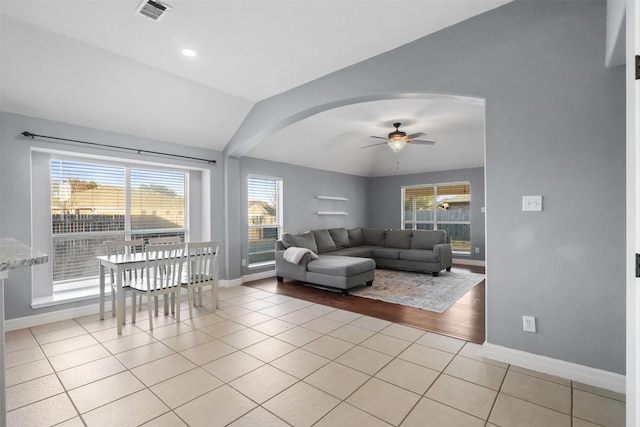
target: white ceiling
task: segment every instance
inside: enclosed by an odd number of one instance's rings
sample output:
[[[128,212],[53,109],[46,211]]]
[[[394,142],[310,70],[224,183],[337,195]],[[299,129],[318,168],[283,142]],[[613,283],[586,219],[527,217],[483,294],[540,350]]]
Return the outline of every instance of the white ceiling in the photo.
[[[255,102],[389,50],[503,4],[511,0],[424,0],[420,1],[318,0],[259,1],[237,0],[166,0],[173,8],[163,20],[155,22],[133,13],[139,0],[0,0],[1,24],[1,64],[0,107],[5,111],[153,139],[222,151]],[[406,147],[417,150],[432,150],[444,159],[451,156],[446,149],[449,140],[483,145],[483,110],[449,99],[415,100],[366,103],[322,113],[283,130],[252,151],[251,156],[367,176],[395,173],[386,166],[393,153],[384,146],[346,153],[342,148],[365,145],[369,134],[385,135],[396,120],[407,124],[406,132],[424,131],[439,142],[435,147]],[[400,154],[400,169],[403,174],[416,169],[408,155],[404,162]],[[186,46],[199,52],[197,58],[184,58],[179,51]],[[481,159],[464,159],[459,168],[483,164]],[[348,162],[335,162],[339,156],[355,156]],[[292,150],[303,140],[305,150]],[[399,19],[403,25],[393,25]]]
[[[362,176],[383,176],[476,167],[484,165],[484,102],[478,99],[457,97],[434,96],[423,99],[401,99],[369,102],[333,109],[296,123],[276,133],[248,153],[249,156]],[[401,122],[400,130],[410,134],[420,132],[427,134],[419,139],[437,141],[433,146],[407,144],[397,155],[386,145],[370,146],[385,141],[369,138],[375,136],[385,137],[394,130],[394,122]]]

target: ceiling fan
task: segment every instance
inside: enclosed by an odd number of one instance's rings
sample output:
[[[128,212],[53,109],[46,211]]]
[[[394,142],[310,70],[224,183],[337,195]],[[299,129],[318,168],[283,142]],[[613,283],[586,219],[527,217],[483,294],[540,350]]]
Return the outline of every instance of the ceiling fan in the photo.
[[[371,136],[371,138],[382,139],[387,141],[367,146],[360,148],[367,148],[376,146],[386,144],[395,152],[399,152],[407,143],[419,145],[435,145],[435,141],[422,140],[412,139],[414,138],[426,135],[424,132],[420,132],[408,135],[404,132],[399,130],[401,123],[394,123],[395,131],[388,134],[388,137]]]

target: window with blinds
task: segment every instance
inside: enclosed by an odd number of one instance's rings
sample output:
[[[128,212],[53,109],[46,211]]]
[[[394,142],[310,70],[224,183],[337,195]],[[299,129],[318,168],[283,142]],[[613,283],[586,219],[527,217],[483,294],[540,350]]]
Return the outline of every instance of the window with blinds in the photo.
[[[470,234],[470,183],[465,182],[461,183],[402,187],[402,216],[404,229],[424,229],[429,230],[438,229],[447,231],[447,235],[452,238],[452,248],[454,252],[469,254],[471,249]]]
[[[184,240],[186,233],[186,188],[187,176],[185,172],[146,169],[53,159],[50,163],[51,201],[52,262],[54,291],[73,289],[73,283],[97,277],[96,256],[105,255],[104,241],[178,235]]]
[[[275,242],[281,237],[282,227],[282,180],[278,178],[249,176],[248,181],[248,264],[250,268],[270,264],[275,261]]]

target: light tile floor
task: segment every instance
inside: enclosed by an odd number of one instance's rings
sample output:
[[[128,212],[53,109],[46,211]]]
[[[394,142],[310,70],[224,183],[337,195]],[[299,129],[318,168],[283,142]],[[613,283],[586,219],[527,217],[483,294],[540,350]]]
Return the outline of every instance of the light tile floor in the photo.
[[[99,321],[97,314],[6,333],[6,371],[8,426],[225,426],[448,426],[624,426],[625,396],[483,358],[479,345],[389,322],[242,286],[220,290],[220,308],[212,315],[206,306],[197,310],[198,316],[189,320],[186,303],[182,303],[181,322],[162,314],[154,320],[154,329],[150,332],[146,311],[139,312],[137,324],[126,324],[121,337],[116,334],[114,317]]]

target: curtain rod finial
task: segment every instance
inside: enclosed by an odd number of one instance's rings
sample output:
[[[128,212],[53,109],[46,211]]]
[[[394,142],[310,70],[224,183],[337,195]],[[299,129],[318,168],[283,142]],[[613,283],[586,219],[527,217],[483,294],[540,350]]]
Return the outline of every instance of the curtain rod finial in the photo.
[[[34,138],[35,135],[27,131],[26,131],[22,133],[23,136],[28,137]]]

